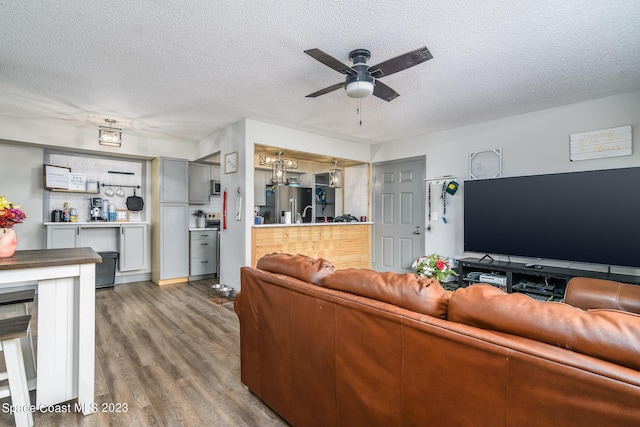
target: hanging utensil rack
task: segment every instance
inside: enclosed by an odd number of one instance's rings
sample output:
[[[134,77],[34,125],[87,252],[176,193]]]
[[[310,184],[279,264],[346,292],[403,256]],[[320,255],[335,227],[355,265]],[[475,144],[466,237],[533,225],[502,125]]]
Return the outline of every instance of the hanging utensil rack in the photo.
[[[111,184],[107,184],[103,183],[102,182],[101,187],[115,187],[134,188],[139,189],[142,187],[139,185],[129,185]]]

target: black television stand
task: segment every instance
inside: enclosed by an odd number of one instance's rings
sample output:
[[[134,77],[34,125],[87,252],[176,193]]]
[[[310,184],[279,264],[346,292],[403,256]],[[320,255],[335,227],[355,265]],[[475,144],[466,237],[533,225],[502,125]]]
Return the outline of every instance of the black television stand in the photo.
[[[488,283],[503,289],[508,293],[517,292],[525,293],[537,299],[543,299],[559,301],[563,298],[567,282],[573,277],[588,277],[622,282],[640,285],[640,276],[611,273],[611,266],[606,271],[597,271],[548,266],[541,268],[531,268],[531,264],[500,261],[493,260],[488,254],[480,258],[464,258],[459,260],[458,273],[458,287],[465,287],[475,283],[487,283],[479,276],[484,275],[506,277],[506,284]],[[491,262],[483,262],[488,257]]]

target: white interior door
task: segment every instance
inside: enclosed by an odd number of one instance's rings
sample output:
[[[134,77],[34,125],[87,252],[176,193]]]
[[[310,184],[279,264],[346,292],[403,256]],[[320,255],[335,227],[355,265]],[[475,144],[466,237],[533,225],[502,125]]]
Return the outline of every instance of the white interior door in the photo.
[[[421,157],[373,164],[373,246],[372,269],[379,271],[403,272],[412,271],[411,265],[415,259],[422,255],[424,250],[425,158]]]

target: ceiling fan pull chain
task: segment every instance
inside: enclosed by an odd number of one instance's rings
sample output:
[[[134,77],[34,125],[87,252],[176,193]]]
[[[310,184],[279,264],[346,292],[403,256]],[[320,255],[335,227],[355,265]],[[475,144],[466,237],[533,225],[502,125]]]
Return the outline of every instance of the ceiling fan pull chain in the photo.
[[[361,103],[361,99],[358,99],[357,102],[357,114],[359,117],[359,125],[362,126],[362,114]]]

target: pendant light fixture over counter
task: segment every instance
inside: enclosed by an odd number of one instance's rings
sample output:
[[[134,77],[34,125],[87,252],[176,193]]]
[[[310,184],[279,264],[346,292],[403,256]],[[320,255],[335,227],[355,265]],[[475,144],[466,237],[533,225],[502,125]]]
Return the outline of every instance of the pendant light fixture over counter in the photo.
[[[340,188],[341,188],[343,183],[342,174],[342,169],[338,168],[337,165],[338,161],[334,160],[334,168],[329,170],[329,187]]]
[[[99,126],[99,144],[106,146],[120,147],[122,141],[121,137],[122,133],[122,129],[113,127],[117,120],[111,119],[104,119],[110,126]]]
[[[286,173],[287,169],[298,169],[298,160],[282,159],[282,153],[281,151],[277,153],[277,158],[267,156],[259,155],[259,165],[272,165],[272,182],[277,183],[286,183],[287,181]]]

